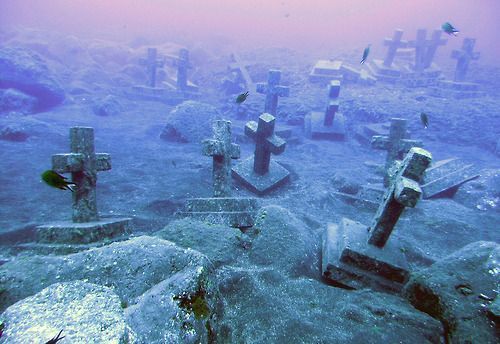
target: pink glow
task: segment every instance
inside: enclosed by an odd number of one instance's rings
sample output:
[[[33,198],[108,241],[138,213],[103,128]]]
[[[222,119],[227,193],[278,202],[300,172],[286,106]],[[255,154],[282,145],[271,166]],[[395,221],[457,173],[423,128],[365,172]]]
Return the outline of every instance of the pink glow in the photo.
[[[139,35],[156,37],[164,35],[171,37],[177,33],[194,40],[202,40],[217,36],[223,36],[232,39],[243,48],[257,46],[282,46],[298,49],[315,49],[336,51],[336,47],[351,48],[363,47],[368,43],[374,43],[376,49],[384,37],[391,35],[395,27],[405,30],[405,39],[413,39],[417,28],[437,29],[444,21],[450,21],[462,31],[461,36],[477,38],[476,49],[482,52],[484,61],[496,62],[500,56],[500,45],[498,41],[500,4],[498,0],[328,0],[119,0],[0,0],[0,28],[7,28],[18,25],[56,30],[79,35],[118,38],[127,40]],[[460,38],[449,43],[448,50],[461,44]]]

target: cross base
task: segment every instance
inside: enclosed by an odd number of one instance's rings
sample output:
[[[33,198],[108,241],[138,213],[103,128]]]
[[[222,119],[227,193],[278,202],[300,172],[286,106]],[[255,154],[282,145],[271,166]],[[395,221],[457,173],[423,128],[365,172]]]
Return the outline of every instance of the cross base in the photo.
[[[391,83],[396,83],[400,78],[402,73],[400,66],[394,63],[389,67],[385,66],[382,60],[374,60],[370,63],[366,65],[368,69],[378,80]]]
[[[409,277],[409,269],[405,256],[394,240],[389,241],[382,249],[368,244],[369,233],[366,225],[343,218],[339,225],[329,224],[323,235],[322,252],[322,275],[328,281],[355,289],[368,287],[381,291],[399,293]]]
[[[309,81],[313,83],[328,83],[332,80],[342,80],[342,72],[341,70],[342,62],[337,60],[334,61],[330,60],[319,60],[315,65],[312,70],[309,76]]]
[[[367,185],[362,185],[357,193],[352,194],[339,191],[334,191],[330,194],[340,199],[347,204],[360,208],[366,209],[377,210],[383,198],[385,191],[384,189],[378,187]]]
[[[425,87],[430,86],[437,85],[440,77],[441,77],[441,71],[434,63],[429,67],[421,71],[417,71],[410,67],[405,67],[402,71],[402,76],[401,81],[405,86],[410,87]]]
[[[130,232],[130,226],[131,218],[102,218],[96,221],[81,223],[77,223],[70,221],[61,221],[36,227],[36,241],[39,243],[76,244],[86,244],[108,239],[119,237]]]
[[[345,119],[342,114],[337,112],[335,115],[334,120],[331,126],[324,126],[324,119],[325,113],[321,112],[312,112],[305,117],[304,124],[305,131],[306,137],[313,139],[322,139],[334,141],[340,141],[345,139]]]
[[[184,211],[177,213],[180,216],[188,216],[199,220],[208,221],[211,223],[223,224],[238,228],[250,227],[254,225],[255,216],[256,216],[259,204],[256,198],[234,198],[230,197],[218,198],[214,197],[212,198],[195,198],[186,200],[186,207]]]
[[[446,80],[440,80],[436,87],[429,89],[430,95],[437,97],[448,98],[452,97],[458,99],[464,99],[481,97],[485,95],[484,92],[479,90],[479,84],[470,82],[461,82]]]
[[[383,123],[373,123],[360,126],[355,129],[355,135],[354,135],[358,142],[370,145],[373,136],[389,136],[390,122],[385,122]]]
[[[263,195],[285,184],[289,180],[290,172],[273,160],[270,161],[269,170],[266,174],[262,175],[256,174],[253,169],[254,161],[254,155],[232,168],[232,176],[239,182],[253,192],[259,195]]]
[[[186,95],[173,89],[169,88],[163,88],[143,86],[133,86],[131,91],[126,94],[127,97],[131,97],[138,100],[153,101],[161,102],[170,105],[176,105],[182,102],[186,99]]]

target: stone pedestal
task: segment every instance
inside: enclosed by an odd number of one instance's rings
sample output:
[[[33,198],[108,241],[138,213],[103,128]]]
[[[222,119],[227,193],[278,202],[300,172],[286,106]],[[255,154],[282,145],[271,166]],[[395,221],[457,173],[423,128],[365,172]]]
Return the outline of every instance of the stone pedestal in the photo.
[[[342,66],[342,62],[337,60],[319,60],[315,65],[312,70],[309,76],[309,81],[313,83],[324,83],[326,84],[333,80],[342,80],[342,72],[341,68]]]
[[[259,195],[264,195],[286,183],[289,180],[290,172],[272,159],[269,164],[269,169],[267,173],[262,175],[258,174],[254,171],[254,156],[248,158],[239,164],[232,168],[232,176],[251,191]]]
[[[465,99],[482,97],[486,93],[480,90],[480,85],[476,83],[462,81],[462,82],[453,81],[449,80],[439,80],[436,86],[429,88],[429,95],[437,97],[446,98]]]
[[[382,60],[375,59],[370,62],[367,66],[370,71],[372,75],[376,77],[376,79],[384,82],[395,83],[401,78],[402,71],[402,67],[394,63],[390,67],[386,66]]]
[[[229,225],[229,226],[239,228],[244,228],[253,226],[259,205],[257,199],[253,198],[212,197],[214,198],[195,198],[186,200],[186,209],[178,214],[182,216],[187,216],[212,223],[217,223]]]
[[[332,125],[328,126],[324,126],[324,118],[325,114],[322,112],[313,112],[305,116],[304,126],[305,125],[305,136],[312,139],[323,139],[335,141],[341,141],[345,139],[345,119],[342,113],[336,113]]]
[[[131,225],[131,218],[107,218],[103,217],[96,221],[77,223],[70,221],[60,221],[38,226],[36,230],[36,239],[38,243],[55,244],[87,244],[119,237],[130,233]]]
[[[324,233],[323,240],[322,273],[326,279],[354,289],[358,289],[368,286],[376,290],[399,292],[408,280],[409,276],[409,267],[401,248],[395,240],[387,243],[383,249],[368,244],[369,231],[367,226],[343,217],[339,225],[329,223],[327,229]]]
[[[442,74],[441,70],[438,66],[433,63],[427,68],[421,71],[417,71],[409,66],[402,67],[401,83],[406,86],[411,88],[418,87],[424,87],[433,86],[437,85],[442,78],[441,74]]]

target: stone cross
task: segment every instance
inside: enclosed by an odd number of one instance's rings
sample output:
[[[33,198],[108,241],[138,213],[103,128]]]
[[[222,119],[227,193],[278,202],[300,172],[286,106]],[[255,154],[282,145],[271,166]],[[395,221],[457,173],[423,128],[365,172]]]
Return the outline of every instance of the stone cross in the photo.
[[[156,76],[157,68],[162,68],[164,65],[165,61],[166,60],[157,58],[157,49],[155,48],[148,48],[148,55],[146,59],[141,59],[140,62],[141,64],[146,66],[147,68],[148,73],[149,77],[149,86],[151,87],[155,87],[156,85]]]
[[[71,173],[72,177],[72,182],[76,184],[75,190],[73,193],[73,222],[81,223],[95,221],[99,220],[96,201],[96,188],[97,172],[111,170],[111,162],[110,155],[106,153],[95,153],[94,142],[94,130],[90,127],[72,127],[70,130],[70,145],[71,153],[67,154],[56,154],[52,156],[52,167],[56,172],[63,173]]]
[[[410,42],[410,47],[414,47],[415,49],[415,62],[414,69],[419,72],[424,70],[425,61],[424,63],[427,42],[426,39],[426,30],[424,29],[419,29],[417,32],[416,40]]]
[[[275,117],[268,113],[263,113],[259,118],[259,122],[251,121],[246,124],[245,129],[245,134],[253,139],[256,143],[254,158],[254,165],[253,169],[256,174],[263,175],[269,172],[270,158],[271,154],[279,155],[285,151],[286,141],[274,134],[275,121]]]
[[[441,39],[442,32],[441,28],[433,31],[432,37],[430,40],[426,41],[426,47],[427,47],[423,60],[424,65],[423,67],[424,69],[430,67],[438,47],[444,45],[446,45],[447,41],[446,39]]]
[[[281,86],[279,84],[281,76],[281,71],[277,70],[269,70],[268,79],[268,83],[257,83],[256,87],[256,91],[262,94],[266,94],[265,108],[264,112],[275,116],[276,114],[278,99],[279,96],[284,97],[289,97],[289,87]]]
[[[406,48],[408,44],[408,42],[404,40],[401,40],[403,34],[403,30],[399,29],[395,30],[395,31],[392,39],[388,38],[387,37],[384,41],[384,45],[389,47],[388,48],[387,53],[385,58],[383,62],[384,66],[389,67],[391,66],[394,60],[398,48]]]
[[[232,55],[231,53],[231,58],[234,62],[230,63],[229,66],[229,70],[238,72],[241,76],[246,84],[247,88],[250,89],[253,84],[253,82],[247,69],[247,66],[251,65],[249,64],[251,63],[246,63],[242,61],[238,54],[233,53]]]
[[[480,56],[480,52],[474,52],[475,39],[469,38],[465,38],[463,42],[462,49],[460,50],[453,50],[451,57],[457,59],[457,63],[455,73],[454,81],[459,82],[464,81],[471,60],[478,60]]]
[[[231,193],[231,159],[238,159],[240,156],[240,149],[239,145],[231,143],[231,122],[223,120],[216,120],[213,125],[214,138],[205,140],[203,142],[203,153],[204,155],[213,157],[213,175],[214,197],[228,197]]]
[[[399,118],[392,118],[388,136],[376,135],[372,137],[371,144],[373,148],[378,149],[387,150],[387,154],[385,168],[387,170],[391,167],[395,160],[400,159],[413,147],[422,145],[421,140],[415,140],[405,139],[407,132],[406,128],[408,120]]]
[[[368,241],[369,244],[380,248],[384,247],[392,232],[399,218],[406,207],[414,207],[419,199],[422,192],[420,188],[419,183],[426,169],[430,165],[432,158],[431,153],[421,148],[412,147],[399,166],[396,173],[389,186],[370,226],[368,230],[370,234]]]
[[[338,100],[340,89],[340,80],[332,80],[328,86],[328,92],[329,102],[325,112],[324,123],[325,126],[332,126],[334,121],[335,115],[338,110],[339,106],[339,100]]]
[[[179,52],[179,57],[175,59],[175,64],[177,67],[177,89],[183,91],[187,89],[188,80],[187,76],[188,70],[193,67],[189,61],[189,51],[183,47]]]

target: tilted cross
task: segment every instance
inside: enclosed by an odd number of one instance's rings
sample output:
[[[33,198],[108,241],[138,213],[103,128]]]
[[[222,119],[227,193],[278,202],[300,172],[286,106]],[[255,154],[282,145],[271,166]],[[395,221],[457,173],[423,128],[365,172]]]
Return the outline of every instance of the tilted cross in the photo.
[[[370,236],[368,240],[369,244],[380,248],[384,247],[392,232],[399,218],[406,207],[414,207],[418,201],[422,192],[419,183],[426,169],[430,165],[432,158],[431,153],[421,148],[412,147],[401,163],[385,194],[382,202],[379,207],[369,228]]]
[[[457,63],[455,73],[454,81],[460,82],[465,80],[465,78],[469,65],[472,60],[478,60],[480,56],[480,52],[474,52],[474,48],[476,40],[471,38],[465,38],[462,46],[461,50],[453,50],[451,57],[457,59]]]
[[[204,155],[213,157],[213,175],[214,197],[228,197],[231,193],[231,159],[238,159],[240,156],[240,146],[236,144],[231,143],[231,122],[223,120],[216,120],[213,125],[214,138],[205,140],[203,142],[203,153]]]
[[[56,154],[52,156],[52,167],[56,172],[63,173],[71,173],[72,177],[72,182],[76,184],[73,194],[73,221],[78,223],[95,221],[99,219],[96,200],[96,188],[97,172],[111,170],[111,162],[110,155],[106,153],[95,153],[94,142],[94,130],[90,127],[74,127],[70,129],[70,139],[71,153],[65,154]]]
[[[247,66],[251,65],[249,64],[251,63],[246,63],[242,61],[238,54],[233,53],[232,55],[231,53],[231,59],[235,62],[231,62],[229,65],[229,70],[231,71],[235,71],[241,74],[241,76],[243,79],[245,83],[247,88],[249,89],[253,86],[253,82],[247,69]]]
[[[430,40],[426,41],[426,47],[427,47],[423,60],[424,64],[423,69],[427,68],[431,66],[432,62],[438,47],[446,45],[447,41],[447,39],[443,39],[441,38],[442,32],[441,28],[433,31],[432,37]]]
[[[187,75],[188,73],[188,69],[192,68],[191,62],[190,64],[189,59],[189,51],[183,47],[179,52],[179,57],[175,59],[175,64],[177,67],[177,86],[178,90],[187,90],[188,79]]]
[[[246,124],[245,129],[245,134],[253,139],[256,143],[254,159],[254,167],[253,169],[256,174],[263,175],[268,173],[271,153],[277,155],[283,153],[286,145],[286,141],[274,134],[275,121],[275,117],[268,113],[264,113],[259,118],[259,122],[251,121]]]
[[[278,97],[289,97],[289,87],[279,85],[280,80],[281,76],[281,71],[277,70],[269,70],[268,77],[268,83],[257,83],[256,87],[256,91],[262,94],[266,94],[266,98],[264,112],[275,116],[277,108],[278,101]]]
[[[157,49],[155,48],[148,48],[148,55],[147,59],[141,59],[140,62],[141,64],[146,66],[147,68],[148,73],[149,77],[149,86],[151,87],[155,87],[156,85],[156,76],[157,68],[161,68],[164,66],[165,60],[166,59],[158,59],[157,56]]]
[[[387,53],[383,63],[385,67],[390,67],[392,64],[396,55],[397,49],[399,48],[403,48],[407,47],[408,43],[407,41],[401,40],[401,39],[403,35],[403,30],[399,29],[395,30],[395,31],[392,39],[388,38],[387,37],[384,41],[384,45],[389,47],[388,48]]]

